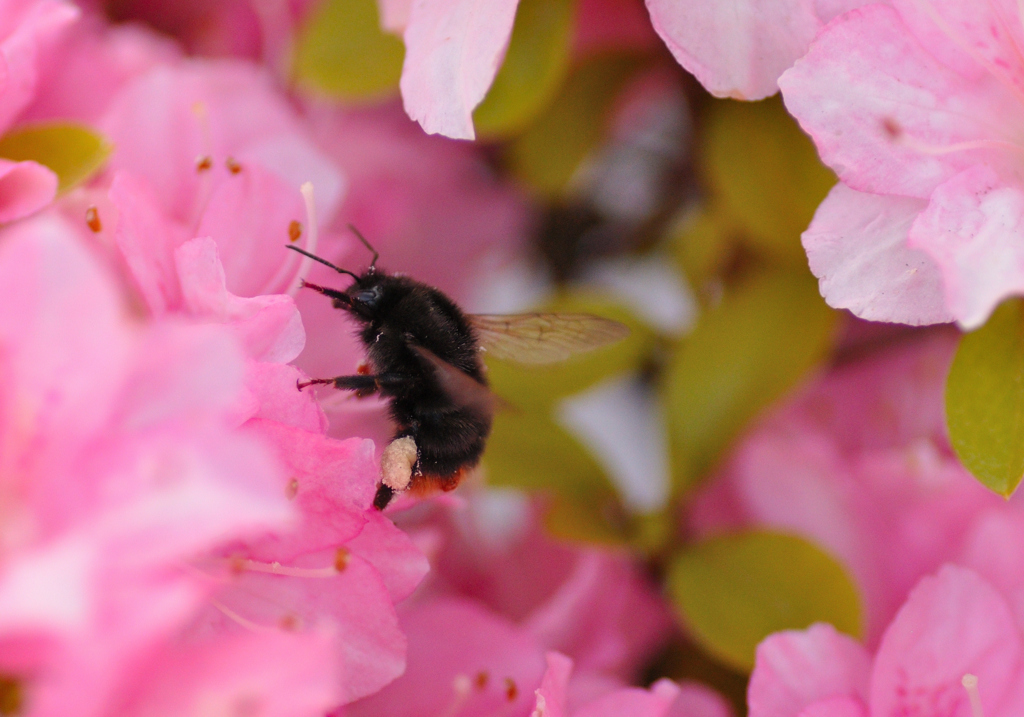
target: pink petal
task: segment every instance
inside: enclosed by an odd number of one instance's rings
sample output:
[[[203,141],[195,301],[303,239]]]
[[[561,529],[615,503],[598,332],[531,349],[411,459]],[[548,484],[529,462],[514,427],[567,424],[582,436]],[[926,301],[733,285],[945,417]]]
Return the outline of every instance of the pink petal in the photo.
[[[247,298],[238,297],[228,292],[225,277],[216,243],[208,236],[187,241],[174,252],[186,308],[196,315],[226,323],[237,335],[251,358],[271,362],[285,363],[292,360],[301,352],[305,342],[305,334],[299,313],[292,298],[286,295],[264,295]]]
[[[405,110],[429,134],[440,134],[457,139],[474,139],[472,111],[483,99],[499,68],[511,34],[518,0],[414,0],[404,37],[406,52],[400,84]]]
[[[821,294],[832,307],[850,310],[859,317],[872,321],[887,321],[919,325],[951,321],[953,317],[946,307],[941,274],[937,266],[926,253],[908,245],[908,234],[913,223],[926,206],[925,202],[913,198],[877,195],[858,192],[841,183],[836,185],[819,207],[811,224],[801,237],[812,271],[819,278]]]
[[[462,715],[527,714],[534,703],[534,690],[540,686],[544,670],[543,654],[538,645],[506,619],[493,614],[468,601],[443,598],[405,611],[401,623],[409,642],[408,664],[404,675],[379,693],[351,707],[351,717],[366,717],[382,715],[440,715],[458,705]]]
[[[1003,178],[987,165],[979,164],[950,179],[935,190],[927,208],[914,222],[909,235],[910,246],[927,252],[942,273],[947,306],[961,327],[970,330],[983,324],[997,304],[1008,296],[1024,293],[1024,189],[1017,180]]]
[[[6,131],[14,119],[31,101],[35,94],[38,76],[39,54],[54,38],[79,17],[81,11],[70,3],[53,0],[44,0],[30,5],[30,10],[21,17],[18,26],[0,42],[0,65],[7,71],[2,73],[5,81],[0,84],[0,133]]]
[[[365,513],[366,523],[360,533],[346,544],[348,549],[371,564],[380,575],[393,602],[397,603],[409,597],[430,570],[430,566],[426,557],[415,545],[408,534],[398,528],[379,511],[372,510]]]
[[[813,703],[801,712],[799,717],[867,717],[866,709],[860,700],[844,697],[836,697]]]
[[[654,27],[679,63],[696,77],[707,90],[716,96],[750,100],[760,99],[776,93],[778,77],[805,53],[820,26],[811,0],[719,0],[715,2],[679,2],[675,0],[646,0]]]
[[[879,715],[924,713],[969,714],[968,698],[960,679],[968,673],[978,676],[984,713],[994,714],[1020,673],[1022,653],[1020,632],[1005,600],[987,583],[970,570],[946,565],[936,576],[923,579],[914,590],[883,638],[874,665],[871,692],[871,713]]]
[[[896,11],[879,3],[854,10],[832,22],[816,39],[806,56],[778,80],[788,109],[813,138],[825,163],[836,170],[843,182],[857,191],[927,198],[937,185],[978,161],[1010,162],[1005,145],[960,151],[943,151],[945,147],[965,142],[988,141],[1015,142],[1020,110],[1016,97],[994,80],[965,77],[939,62],[913,36]]]
[[[573,661],[568,657],[557,652],[548,652],[545,657],[547,665],[540,687],[535,692],[536,698],[535,707],[531,717],[567,717],[566,700],[568,683],[573,667]]]
[[[386,31],[399,35],[403,33],[408,23],[414,0],[378,0],[378,8],[380,16],[381,27]]]
[[[115,240],[136,284],[151,312],[158,315],[181,306],[181,289],[173,253],[188,237],[184,228],[164,216],[148,182],[127,172],[116,172],[110,187],[109,198],[118,211]]]
[[[932,56],[961,75],[974,81],[994,79],[1012,88],[1020,97],[1024,87],[1024,64],[1019,49],[1024,46],[1024,35],[1019,4],[1014,0],[988,0],[982,3],[965,3],[959,0],[933,0],[926,4],[911,0],[891,0],[891,4],[898,10],[907,26]]]
[[[258,403],[257,412],[251,417],[265,419],[315,433],[325,433],[328,427],[327,419],[312,391],[297,391],[297,382],[306,377],[291,365],[250,360],[247,369],[246,386]]]
[[[160,653],[156,660],[138,665],[135,681],[126,685],[127,699],[116,713],[127,716],[166,717],[194,714],[258,714],[262,717],[320,717],[342,700],[335,678],[336,659],[332,651],[333,636],[327,631],[315,631],[293,634],[280,631],[265,631],[223,637],[214,641],[175,645]]]
[[[638,717],[661,717],[667,715],[680,692],[680,688],[668,679],[660,679],[647,690],[638,688],[625,688],[617,690],[581,708],[573,713],[573,717],[617,717],[621,715],[628,715]]]
[[[861,645],[851,638],[836,631],[830,624],[816,624],[803,631],[785,631],[770,636],[757,647],[755,666],[748,690],[749,717],[796,717],[808,706],[817,701],[834,696],[866,699],[871,664],[869,656]]]
[[[8,160],[0,159],[0,223],[4,223],[25,217],[41,209],[51,202],[56,195],[58,180],[56,175],[47,167],[32,161],[15,162]]]
[[[722,695],[701,683],[683,681],[678,686],[679,692],[668,713],[669,717],[732,717],[733,711],[729,704]]]

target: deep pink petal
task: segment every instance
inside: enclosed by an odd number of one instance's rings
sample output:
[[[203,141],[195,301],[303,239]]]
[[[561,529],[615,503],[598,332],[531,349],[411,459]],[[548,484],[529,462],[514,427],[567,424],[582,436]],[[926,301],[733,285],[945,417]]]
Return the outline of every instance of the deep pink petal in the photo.
[[[807,55],[778,80],[788,109],[813,138],[825,163],[834,169],[846,185],[863,192],[900,195],[927,199],[937,185],[980,160],[1001,163],[1018,160],[1005,148],[1016,141],[1020,107],[1016,98],[992,78],[968,78],[939,63],[911,34],[896,11],[879,3],[854,10],[832,22],[816,39]],[[977,141],[996,141],[1004,144],[946,152],[946,148]]]
[[[51,202],[56,195],[58,182],[57,177],[51,170],[42,165],[32,161],[16,162],[0,159],[0,223],[4,223],[25,217],[41,209]]]
[[[680,692],[680,688],[669,679],[660,679],[648,689],[634,688],[625,688],[617,690],[581,708],[573,713],[573,717],[617,717],[621,715],[634,715],[638,717],[662,717],[668,714]]]
[[[983,708],[985,714],[994,714],[1021,674],[1022,647],[1020,631],[1005,599],[973,571],[947,565],[936,576],[923,579],[914,590],[884,636],[873,667],[870,705],[873,715],[928,713],[937,714],[969,714],[968,697],[960,682],[964,674],[971,673],[979,678]]]
[[[482,101],[498,70],[511,34],[518,0],[414,0],[404,36],[406,51],[400,85],[406,112],[429,134],[439,134],[458,139],[474,139],[472,111]]]
[[[864,705],[860,700],[846,697],[836,697],[813,703],[800,713],[800,717],[868,717]]]
[[[816,624],[803,631],[787,631],[774,634],[765,639],[757,648],[755,665],[748,690],[748,703],[751,717],[796,717],[808,706],[820,700],[832,697],[851,697],[866,700],[871,665],[869,656],[862,646],[851,638],[836,631],[830,624]]]
[[[702,683],[690,681],[684,681],[679,684],[679,693],[669,710],[667,714],[671,717],[732,717],[733,711],[726,699],[720,694]]]
[[[557,652],[548,652],[545,656],[547,667],[540,685],[535,694],[536,698],[534,713],[546,717],[567,717],[568,711],[566,707],[567,697],[567,689],[573,666],[573,661],[568,657]]]
[[[778,77],[805,53],[820,26],[811,0],[719,0],[715,2],[680,2],[673,0],[646,0],[654,27],[679,63],[696,77],[707,90],[716,96],[750,100],[760,99],[776,93]]]
[[[886,321],[920,325],[951,321],[953,317],[945,302],[941,273],[935,263],[925,252],[908,245],[908,235],[912,224],[926,206],[924,201],[911,198],[870,194],[856,191],[841,183],[836,185],[818,209],[810,226],[801,237],[812,271],[818,277],[822,295],[831,306],[850,310],[857,316],[872,321]]]
[[[365,513],[366,523],[360,533],[345,545],[348,549],[374,566],[380,575],[393,602],[397,603],[407,598],[420,583],[431,568],[428,560],[412,541],[408,534],[398,528],[379,511],[372,510]]]
[[[1005,178],[985,164],[979,164],[950,179],[935,190],[927,208],[915,221],[909,233],[909,244],[929,255],[942,274],[946,304],[961,327],[968,330],[982,325],[999,302],[1009,296],[1024,293],[1024,186],[1018,180]]]

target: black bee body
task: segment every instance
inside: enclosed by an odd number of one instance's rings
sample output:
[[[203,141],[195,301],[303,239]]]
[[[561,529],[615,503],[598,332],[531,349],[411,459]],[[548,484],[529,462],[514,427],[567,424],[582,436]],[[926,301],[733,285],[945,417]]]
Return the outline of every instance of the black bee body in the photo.
[[[306,286],[332,299],[333,307],[346,311],[360,325],[358,334],[366,350],[368,366],[358,374],[299,382],[298,389],[315,384],[330,384],[363,396],[376,393],[389,400],[389,410],[396,432],[381,456],[381,479],[373,504],[382,511],[398,491],[434,487],[453,490],[466,472],[478,464],[491,428],[496,400],[489,391],[480,354],[483,345],[496,357],[534,363],[552,362],[620,340],[629,332],[623,324],[587,314],[526,314],[506,316],[467,315],[443,292],[410,278],[376,269],[377,252],[355,231],[374,256],[369,268],[360,275],[340,268],[296,246],[288,247],[355,280],[343,291],[303,282]]]
[[[474,405],[461,405],[439,379],[437,368],[416,351],[416,347],[425,349],[442,361],[464,373],[486,390],[487,384],[477,342],[466,317],[453,301],[437,289],[408,278],[376,271],[361,275],[361,286],[355,293],[379,289],[380,298],[376,306],[359,307],[356,299],[348,310],[362,325],[359,336],[367,351],[367,360],[377,381],[379,395],[391,399],[389,411],[396,428],[394,439],[408,436],[414,439],[420,452],[414,474],[426,476],[443,489],[454,488],[462,471],[477,465],[492,425],[490,413]]]

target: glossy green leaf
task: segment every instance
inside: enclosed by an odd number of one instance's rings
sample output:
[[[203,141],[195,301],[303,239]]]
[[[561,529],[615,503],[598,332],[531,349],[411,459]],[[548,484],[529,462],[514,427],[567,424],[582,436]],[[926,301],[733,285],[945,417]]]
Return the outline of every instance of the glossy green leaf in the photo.
[[[706,143],[705,170],[717,202],[721,203],[723,211],[744,230],[745,238],[751,245],[771,255],[804,266],[806,261],[800,242],[800,235],[807,227],[816,209],[836,181],[834,174],[820,162],[813,144],[787,112],[778,97],[758,102],[717,101],[711,104],[706,121]]]
[[[502,137],[520,132],[549,105],[568,73],[575,5],[575,0],[520,0],[508,49],[503,63],[485,98],[473,113],[474,127],[480,138]]]
[[[841,631],[859,638],[862,628],[861,604],[856,587],[844,568],[826,552],[802,538],[780,533],[753,531],[708,540],[690,547],[674,557],[670,565],[668,585],[672,600],[682,620],[703,647],[727,664],[746,671],[752,670],[756,645],[770,634],[781,630],[805,628],[816,622],[829,622]]]
[[[489,371],[488,378],[495,393],[520,410],[547,409],[560,398],[577,393],[607,378],[638,368],[653,348],[655,338],[653,332],[622,306],[599,296],[580,293],[566,296],[537,309],[541,311],[566,312],[585,312],[619,321],[630,327],[630,335],[618,343],[573,357],[563,362],[541,365],[516,363],[485,356]]]
[[[63,192],[84,181],[102,166],[111,152],[112,146],[104,137],[84,125],[60,122],[22,126],[0,138],[0,157],[17,161],[33,160],[51,169],[59,179],[58,192]]]
[[[588,154],[602,141],[608,124],[608,111],[626,81],[640,66],[640,60],[633,56],[614,54],[595,57],[574,70],[554,101],[521,136],[512,143],[506,155],[510,170],[530,187],[545,195],[556,196],[562,194],[570,180]]]
[[[336,98],[349,100],[374,99],[397,92],[404,56],[404,45],[400,39],[381,30],[376,0],[322,0],[309,16],[296,38],[294,73],[299,83],[313,90]]]
[[[1024,475],[1024,300],[1012,299],[1001,304],[983,327],[963,337],[950,370],[946,386],[946,416],[951,443],[962,463],[983,485],[1008,498],[1016,489]]]
[[[627,527],[624,511],[614,489],[595,460],[562,428],[544,412],[504,411],[497,415],[483,460],[488,482],[494,485],[512,486],[542,494],[546,503],[546,525],[551,532],[560,537],[575,540],[604,543],[621,543],[627,539]]]
[[[686,489],[702,476],[745,425],[770,403],[780,397],[825,357],[830,342],[835,316],[820,297],[813,276],[800,272],[775,271],[756,275],[729,289],[720,305],[702,315],[696,327],[672,357],[666,373],[666,396],[673,453],[673,471],[677,489]]]

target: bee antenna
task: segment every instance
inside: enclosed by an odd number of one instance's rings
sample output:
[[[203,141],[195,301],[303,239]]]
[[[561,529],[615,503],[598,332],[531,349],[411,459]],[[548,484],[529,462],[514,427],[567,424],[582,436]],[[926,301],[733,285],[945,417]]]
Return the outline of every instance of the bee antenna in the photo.
[[[353,272],[341,268],[305,250],[293,245],[285,245],[285,247],[297,252],[305,256],[329,267],[340,273],[346,274],[352,277],[359,283],[361,278]]]
[[[366,248],[374,255],[369,268],[372,270],[375,269],[375,264],[379,257],[379,254],[369,242],[353,224],[349,223],[348,227],[357,237]]]

